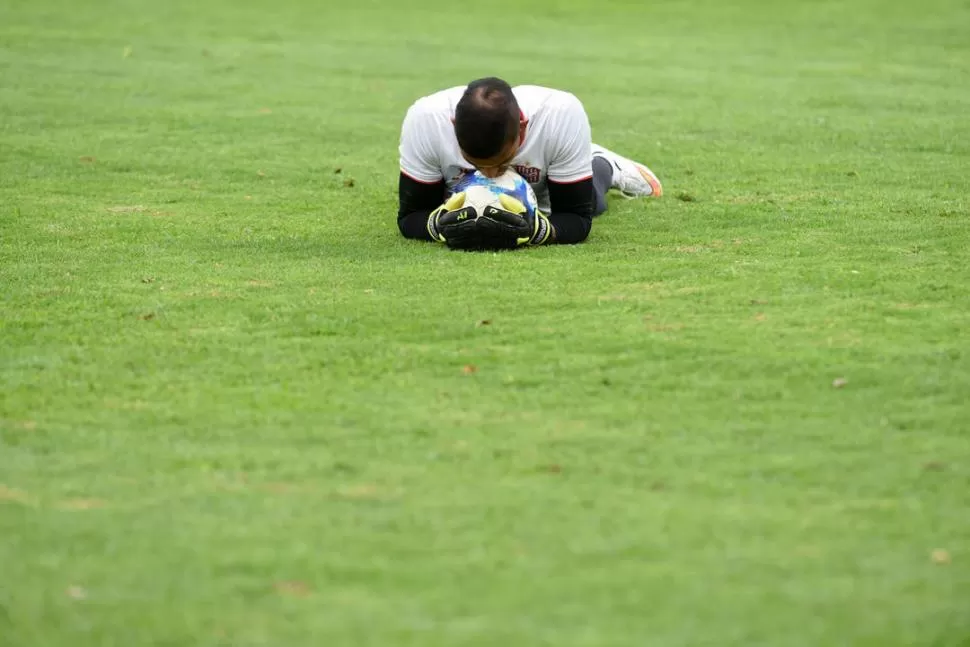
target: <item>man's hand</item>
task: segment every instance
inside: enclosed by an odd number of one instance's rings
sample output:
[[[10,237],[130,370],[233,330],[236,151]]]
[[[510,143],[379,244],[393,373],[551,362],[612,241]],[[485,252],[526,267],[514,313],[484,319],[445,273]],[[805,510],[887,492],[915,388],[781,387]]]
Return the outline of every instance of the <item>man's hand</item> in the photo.
[[[541,245],[555,240],[555,231],[547,217],[536,209],[535,217],[529,217],[525,206],[518,200],[508,195],[503,194],[498,197],[503,209],[492,206],[486,207],[477,220],[477,225],[484,245],[488,247],[510,249],[525,245]]]
[[[450,248],[463,249],[478,247],[480,238],[476,224],[476,216],[473,206],[464,207],[465,195],[462,191],[453,195],[442,205],[433,211],[430,215],[427,222],[427,230],[432,239],[436,241],[446,243]]]
[[[544,244],[555,240],[555,231],[547,217],[537,210],[534,217],[529,217],[525,206],[519,200],[503,194],[498,197],[503,208],[489,206],[476,218],[475,208],[464,205],[465,193],[456,193],[442,205],[431,213],[427,222],[427,230],[433,240],[445,243],[452,249],[512,249],[520,246]]]

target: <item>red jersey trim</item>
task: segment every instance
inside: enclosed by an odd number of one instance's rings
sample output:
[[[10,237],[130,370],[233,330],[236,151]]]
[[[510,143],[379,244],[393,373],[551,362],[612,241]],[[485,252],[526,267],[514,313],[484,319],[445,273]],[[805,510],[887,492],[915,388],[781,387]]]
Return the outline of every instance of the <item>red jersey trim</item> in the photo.
[[[445,180],[442,178],[432,181],[427,181],[416,178],[409,174],[403,170],[400,170],[401,174],[418,183],[428,185],[434,185],[442,182]]]
[[[562,185],[576,184],[593,178],[592,174],[575,180],[567,181],[560,181],[547,178],[549,182]]]

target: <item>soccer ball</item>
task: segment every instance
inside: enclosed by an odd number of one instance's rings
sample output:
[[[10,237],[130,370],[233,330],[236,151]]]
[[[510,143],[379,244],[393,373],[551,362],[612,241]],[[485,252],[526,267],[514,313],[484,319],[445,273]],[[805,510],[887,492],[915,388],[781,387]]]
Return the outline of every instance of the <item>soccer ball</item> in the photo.
[[[501,175],[495,178],[489,178],[477,171],[466,175],[457,182],[452,191],[454,193],[465,192],[464,206],[471,206],[475,209],[476,215],[481,215],[486,206],[493,206],[504,209],[499,200],[499,195],[506,194],[520,201],[525,207],[527,211],[523,215],[530,220],[535,217],[538,206],[536,196],[530,184],[515,171],[510,168]]]

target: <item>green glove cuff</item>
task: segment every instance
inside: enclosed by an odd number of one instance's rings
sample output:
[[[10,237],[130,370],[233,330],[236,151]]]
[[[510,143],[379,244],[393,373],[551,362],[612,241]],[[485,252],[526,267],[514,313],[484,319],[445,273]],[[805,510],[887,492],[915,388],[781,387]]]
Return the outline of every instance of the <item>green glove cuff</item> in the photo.
[[[465,192],[459,192],[449,197],[446,202],[432,212],[429,216],[426,227],[431,239],[437,242],[445,243],[446,239],[441,233],[438,224],[438,220],[443,214],[460,209],[464,205],[465,199]]]
[[[429,235],[433,241],[444,243],[446,242],[443,236],[439,232],[437,224],[438,218],[441,214],[446,212],[443,206],[434,210],[429,216],[427,223],[427,230]]]
[[[555,230],[547,216],[537,210],[535,215],[534,232],[528,244],[531,245],[541,245],[555,241]]]

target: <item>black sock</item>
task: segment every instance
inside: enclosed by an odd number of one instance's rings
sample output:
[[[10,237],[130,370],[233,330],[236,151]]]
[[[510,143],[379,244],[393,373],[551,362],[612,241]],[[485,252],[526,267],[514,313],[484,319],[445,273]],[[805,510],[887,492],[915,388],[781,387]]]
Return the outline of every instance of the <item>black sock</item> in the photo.
[[[605,195],[611,187],[614,170],[610,162],[600,156],[594,156],[592,161],[593,177],[593,182],[597,192]]]
[[[612,186],[613,168],[609,161],[600,156],[594,156],[592,160],[593,182],[596,201],[596,205],[594,215],[598,215],[607,210],[606,194]]]

